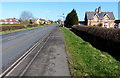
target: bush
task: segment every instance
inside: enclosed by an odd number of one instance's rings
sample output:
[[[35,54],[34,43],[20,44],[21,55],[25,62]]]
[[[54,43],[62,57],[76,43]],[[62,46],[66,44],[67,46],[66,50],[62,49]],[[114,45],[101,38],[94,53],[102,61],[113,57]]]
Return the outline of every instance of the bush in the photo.
[[[102,27],[103,24],[101,23],[97,25],[100,27]]]
[[[69,31],[69,30],[65,28],[61,28],[63,32],[63,34],[65,38],[66,50],[67,50],[68,58],[67,56],[68,60],[71,74],[71,76],[75,76],[73,78],[77,78],[76,76],[80,76],[80,78],[114,78],[116,76],[116,78],[117,78],[117,76],[120,76],[120,72],[119,72],[120,70],[119,65],[120,67],[120,62],[118,61],[117,61],[108,54],[104,52],[98,50],[93,47],[87,42],[86,42],[82,39],[78,37],[73,33]]]
[[[32,27],[36,27],[38,25],[34,24],[36,25],[27,25],[26,27],[24,26],[0,26],[0,30],[1,28],[0,32],[3,31],[7,31],[19,29],[27,28]]]
[[[80,31],[87,33],[96,37],[99,37],[104,39],[109,40],[116,42],[119,42],[120,44],[120,29],[110,29],[106,28],[94,27],[88,27],[78,26],[74,26],[72,27]]]
[[[86,41],[91,43],[92,45],[98,49],[101,49],[99,50],[107,52],[112,55],[117,59],[120,60],[120,56],[119,58],[120,54],[119,52],[120,44],[120,29],[111,29],[99,27],[89,27],[77,26],[73,26],[73,27],[72,31],[75,32],[75,33]]]

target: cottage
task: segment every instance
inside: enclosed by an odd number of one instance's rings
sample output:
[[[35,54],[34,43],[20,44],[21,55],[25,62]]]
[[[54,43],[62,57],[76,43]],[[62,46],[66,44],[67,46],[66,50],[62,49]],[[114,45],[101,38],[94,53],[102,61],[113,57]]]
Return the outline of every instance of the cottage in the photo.
[[[45,20],[43,19],[38,19],[34,22],[37,24],[45,24]]]
[[[19,20],[14,18],[8,18],[4,20],[0,20],[0,24],[20,24]]]
[[[113,12],[103,12],[101,11],[101,7],[98,8],[94,10],[96,11],[91,11],[90,13],[90,11],[85,13],[85,21],[86,25],[91,26],[99,26],[109,28],[114,28],[114,24],[115,18]]]
[[[52,24],[52,21],[51,20],[47,20],[46,19],[45,24]]]

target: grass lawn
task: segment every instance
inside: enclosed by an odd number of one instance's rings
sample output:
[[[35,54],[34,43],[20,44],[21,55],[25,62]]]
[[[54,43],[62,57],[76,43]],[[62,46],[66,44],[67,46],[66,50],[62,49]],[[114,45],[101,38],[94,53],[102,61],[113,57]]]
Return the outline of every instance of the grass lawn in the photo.
[[[101,52],[101,51],[93,47],[87,42],[83,41],[80,37],[76,36],[73,32],[70,31],[66,28],[61,28],[62,31],[65,38],[65,43],[67,51],[68,56],[68,60],[71,74],[73,76],[87,76],[94,78],[94,76],[104,76],[106,78],[108,76],[118,76],[116,77],[120,76],[120,62],[114,59],[112,56],[105,52]]]
[[[22,24],[2,24],[4,25],[0,25],[1,26],[20,26]]]
[[[0,32],[0,34],[3,34],[15,32],[25,30],[37,28],[45,26],[48,26],[46,25],[40,25],[36,27],[25,28],[21,29],[20,29],[15,30],[5,31]]]

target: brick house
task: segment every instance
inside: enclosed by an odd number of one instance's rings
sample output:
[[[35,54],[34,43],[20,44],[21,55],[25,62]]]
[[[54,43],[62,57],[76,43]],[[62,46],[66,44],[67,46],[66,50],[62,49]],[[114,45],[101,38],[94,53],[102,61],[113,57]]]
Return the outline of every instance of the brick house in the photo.
[[[4,20],[0,20],[0,24],[20,24],[19,20],[14,18],[8,18]]]
[[[85,13],[85,24],[89,26],[99,26],[109,28],[114,28],[114,24],[115,18],[113,12],[101,12],[101,7],[97,7],[99,8],[95,9],[95,11],[91,11],[90,13],[90,11]]]

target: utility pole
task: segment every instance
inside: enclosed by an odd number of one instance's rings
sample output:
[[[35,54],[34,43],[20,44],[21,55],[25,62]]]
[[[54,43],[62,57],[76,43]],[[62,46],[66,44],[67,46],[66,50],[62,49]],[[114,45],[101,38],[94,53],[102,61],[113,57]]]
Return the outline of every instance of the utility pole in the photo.
[[[61,17],[63,17],[63,28],[64,26],[64,18],[65,20],[64,12]]]

